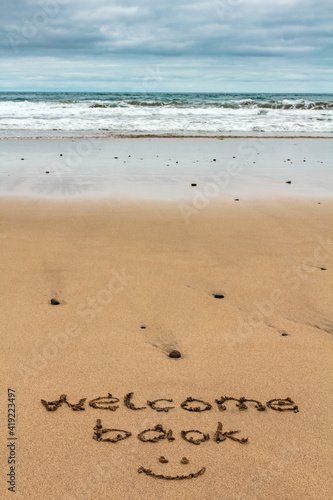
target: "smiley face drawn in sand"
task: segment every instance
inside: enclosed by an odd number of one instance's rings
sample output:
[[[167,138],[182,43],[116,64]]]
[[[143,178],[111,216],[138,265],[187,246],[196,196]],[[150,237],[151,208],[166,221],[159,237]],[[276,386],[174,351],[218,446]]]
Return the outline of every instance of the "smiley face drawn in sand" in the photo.
[[[111,429],[102,427],[101,419],[97,419],[97,422],[94,431],[93,439],[99,442],[103,442],[116,443],[132,436],[131,432],[119,429]],[[170,442],[176,441],[171,429],[165,430],[161,424],[157,424],[154,428],[145,429],[136,436],[142,443],[156,443],[162,440],[166,440]],[[139,474],[143,473],[156,479],[175,480],[179,480],[196,478],[204,474],[206,470],[205,467],[185,475],[168,475],[157,473],[150,469],[141,465],[137,471]],[[223,432],[223,426],[221,422],[218,422],[217,429],[213,437],[213,441],[219,443],[230,439],[239,443],[243,444],[247,443],[248,439],[234,437],[240,431],[233,431]],[[194,445],[199,445],[210,440],[210,435],[197,430],[187,430],[180,433],[181,437],[186,441]],[[190,461],[184,456],[180,463],[186,466]],[[164,464],[169,462],[166,458],[161,455],[159,462]],[[103,437],[107,433],[109,437]]]
[[[93,439],[100,441],[112,443],[116,443],[125,439],[131,436],[131,433],[127,431],[118,429],[108,429],[103,427],[100,419],[98,419],[95,427]],[[165,439],[170,442],[174,441],[172,430],[167,431],[163,429],[162,424],[157,424],[154,428],[145,430],[138,434],[138,438],[141,442],[148,443],[156,443],[161,440]],[[201,476],[207,470],[204,466],[198,471],[180,475],[172,476],[153,472],[151,469],[140,466],[137,471],[139,474],[143,473],[156,479],[175,480],[191,479]],[[193,436],[187,437],[186,434],[200,433],[200,431],[182,431],[182,435],[185,440],[193,444],[199,444],[204,441],[209,439],[209,436],[202,433],[203,438],[193,438]],[[158,459],[160,463],[164,464],[168,463],[168,459],[162,456]],[[179,463],[185,465],[189,464],[189,460],[184,456]],[[102,438],[106,434],[110,434],[109,438]]]
[[[192,472],[188,474],[184,475],[184,474],[173,476],[157,473],[154,472],[150,469],[140,466],[138,470],[139,474],[143,473],[147,475],[156,479],[173,480],[180,480],[196,478],[204,474],[207,468],[203,467],[194,473]],[[160,463],[164,464],[170,461],[163,456],[158,459]],[[183,457],[180,462],[183,465],[189,465],[189,460],[185,457]]]

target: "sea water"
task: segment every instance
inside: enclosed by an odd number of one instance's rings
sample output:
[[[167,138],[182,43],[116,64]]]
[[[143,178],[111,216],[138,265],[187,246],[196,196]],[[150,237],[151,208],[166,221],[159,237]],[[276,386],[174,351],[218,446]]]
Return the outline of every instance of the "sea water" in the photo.
[[[333,94],[266,94],[184,93],[91,93],[59,92],[2,92],[0,96],[0,137],[63,137],[152,135],[163,136],[209,136],[213,137],[233,135],[314,136],[330,136],[333,132]]]

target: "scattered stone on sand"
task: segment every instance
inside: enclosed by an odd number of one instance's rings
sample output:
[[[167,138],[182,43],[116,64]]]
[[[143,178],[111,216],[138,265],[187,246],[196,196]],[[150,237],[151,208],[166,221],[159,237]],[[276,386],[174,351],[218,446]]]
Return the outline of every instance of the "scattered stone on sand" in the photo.
[[[49,174],[49,171],[44,172],[47,174]]]
[[[188,464],[189,462],[189,460],[185,457],[182,458],[180,463],[183,464]]]
[[[217,159],[213,159],[214,163],[216,160]]]
[[[223,299],[224,297],[224,295],[220,294],[214,294],[214,297],[217,299]]]
[[[118,157],[114,157],[114,159],[118,159]]]
[[[328,269],[324,267],[320,267],[321,270],[326,270]]]
[[[161,463],[167,463],[169,462],[168,459],[167,460],[164,456],[160,456],[159,461]]]
[[[172,350],[169,354],[169,357],[172,358],[179,358],[181,357],[181,353],[180,352],[176,350]]]
[[[291,181],[286,181],[286,184],[291,184]]]
[[[239,199],[237,198],[235,199],[233,200],[235,201],[239,201]]]
[[[198,185],[196,183],[192,183],[191,186],[194,187]]]
[[[144,329],[146,329],[146,327],[147,326],[143,325],[139,328]]]
[[[21,160],[24,160],[24,158],[21,158]]]
[[[288,334],[284,332],[283,334],[282,332],[282,336],[288,336]]]
[[[64,154],[60,154],[60,157],[64,156],[62,155]]]
[[[60,303],[60,301],[58,299],[54,298],[53,297],[50,301],[50,304],[53,305],[59,305]]]

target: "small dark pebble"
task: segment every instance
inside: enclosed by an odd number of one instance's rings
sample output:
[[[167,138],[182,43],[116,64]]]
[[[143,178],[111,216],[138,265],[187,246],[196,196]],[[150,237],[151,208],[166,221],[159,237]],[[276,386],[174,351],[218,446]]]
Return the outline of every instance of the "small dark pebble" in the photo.
[[[287,184],[291,184],[291,181],[286,181]]]
[[[216,160],[217,159],[213,159],[214,163]]]
[[[44,172],[47,174],[49,174],[49,171]]]
[[[169,355],[170,358],[179,358],[181,357],[181,353],[179,351],[175,350],[174,350],[170,352]]]
[[[197,184],[193,183],[190,185],[194,187],[195,186],[197,186]]]
[[[53,305],[59,305],[60,303],[60,301],[56,300],[58,299],[53,298],[50,300],[50,304]]]
[[[216,299],[220,299],[224,298],[224,295],[220,294],[214,294],[214,296]]]
[[[288,334],[286,333],[282,333],[282,336],[288,336]]]
[[[24,158],[21,158],[21,160],[24,160]]]
[[[118,159],[118,157],[114,157],[114,159]]]
[[[64,156],[62,155],[64,154],[60,154],[60,157]]]
[[[144,329],[147,327],[143,325],[139,328]]]
[[[319,268],[322,270],[327,270],[327,268],[323,267]]]
[[[233,160],[234,159],[237,157],[233,156]]]
[[[239,201],[239,199],[237,198],[235,199],[233,200],[235,201]]]

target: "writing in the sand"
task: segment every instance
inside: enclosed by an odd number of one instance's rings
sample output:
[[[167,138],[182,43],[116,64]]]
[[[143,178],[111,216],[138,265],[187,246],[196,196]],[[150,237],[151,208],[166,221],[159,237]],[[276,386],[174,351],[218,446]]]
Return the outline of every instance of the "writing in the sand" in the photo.
[[[224,413],[232,405],[237,407],[239,411],[245,411],[251,408],[264,413],[267,408],[273,410],[281,412],[287,411],[298,412],[298,407],[291,398],[275,398],[268,401],[264,404],[257,400],[244,397],[236,398],[228,396],[222,396],[216,399],[214,407],[211,402],[189,396],[179,404],[179,408],[185,411],[198,413],[210,411],[214,409]],[[218,443],[231,441],[243,445],[248,443],[248,438],[239,436],[240,430],[224,430],[222,422],[217,422],[216,430],[213,434],[196,429],[180,430],[180,438],[190,444],[198,446],[208,441]],[[148,400],[142,406],[134,401],[134,392],[129,392],[122,398],[122,405],[130,411],[143,411],[148,409],[158,412],[168,412],[176,409],[177,406],[171,398],[159,398],[152,401]],[[104,427],[99,417],[93,429],[93,439],[98,442],[111,443],[117,443],[131,437],[132,433],[128,430]],[[137,434],[137,438],[143,443],[156,443],[162,440],[169,442],[175,441],[173,430],[159,423],[153,427],[145,429]],[[206,467],[184,474],[167,474],[141,465],[136,472],[154,478],[168,481],[173,480],[186,480],[200,477],[205,473]],[[64,406],[74,411],[84,411],[87,398],[81,398],[77,403],[71,402],[67,399],[67,395],[63,394],[57,399],[52,401],[40,400],[46,411],[53,412]],[[91,409],[115,412],[119,409],[121,400],[110,393],[108,395],[94,398],[87,403]],[[180,461],[181,465],[186,465],[190,462],[187,457],[183,457]],[[162,456],[158,460],[160,464],[167,464],[169,460]]]
[[[128,438],[133,434],[128,431],[120,429],[113,429],[103,428],[101,421],[101,419],[98,419],[94,430],[93,440],[115,443]],[[142,442],[147,443],[145,442],[155,443],[165,439],[170,442],[175,440],[172,429],[164,429],[160,423],[155,426],[144,430],[137,435],[137,438]],[[198,445],[210,440],[210,434],[199,430],[191,429],[189,430],[182,430],[180,433],[181,438],[191,444]],[[228,439],[243,444],[248,443],[248,438],[239,438],[234,435],[241,431],[236,430],[223,432],[223,424],[218,422],[216,431],[213,436],[213,441],[219,443]],[[106,433],[110,435],[107,437],[103,437]]]
[[[268,401],[264,404],[257,400],[245,398],[245,397],[236,398],[227,396],[222,396],[214,401],[219,411],[227,411],[227,402],[234,402],[240,411],[246,410],[250,407],[254,408],[258,411],[264,411],[268,408],[277,411],[292,411],[296,413],[300,410],[290,397],[284,398],[274,398]],[[168,412],[176,408],[172,399],[165,398],[161,398],[151,401],[147,400],[146,406],[137,406],[134,402],[134,392],[130,392],[125,395],[123,399],[123,405],[128,409],[134,411],[145,410],[149,408],[158,412]],[[86,409],[85,406],[87,398],[80,399],[78,403],[70,403],[67,398],[67,395],[62,394],[57,400],[52,401],[40,400],[47,411],[57,411],[63,404],[75,411],[82,411]],[[95,398],[89,401],[89,406],[94,409],[114,411],[119,410],[120,399],[108,392],[108,395]],[[203,400],[191,397],[187,397],[180,405],[180,408],[189,412],[199,412],[210,411],[213,407],[211,403]]]
[[[223,411],[227,411],[227,402],[234,402],[240,411],[246,411],[251,405],[258,411],[264,411],[268,408],[277,411],[288,411],[299,412],[298,407],[289,397],[284,399],[278,398],[272,399],[266,402],[266,406],[259,401],[243,397],[237,398],[227,396],[223,396],[215,400],[218,410]],[[146,406],[137,406],[134,402],[134,393],[130,392],[124,396],[123,401],[124,406],[132,411],[136,411],[145,410],[149,408],[158,412],[168,412],[177,408],[173,403],[173,399],[161,398],[151,401],[147,400]],[[115,429],[103,428],[100,418],[98,419],[94,431],[93,438],[98,441],[115,443],[128,438],[132,435],[129,431],[121,429]],[[174,438],[172,430],[165,430],[161,424],[157,424],[154,428],[150,428],[143,431],[138,434],[138,439],[143,442],[157,442],[162,439],[166,439],[173,442]],[[56,411],[63,405],[65,405],[74,411],[85,411],[86,398],[82,398],[76,403],[70,403],[67,398],[67,395],[61,395],[57,400],[51,401],[41,400],[42,403],[46,410],[52,412]],[[113,411],[119,410],[120,399],[108,392],[108,395],[95,398],[89,401],[89,406],[94,409]],[[198,413],[213,410],[212,403],[192,397],[188,397],[180,404],[180,408],[186,411]],[[210,439],[210,435],[199,430],[192,429],[181,431],[181,437],[186,441],[192,444],[198,445]],[[241,431],[234,431],[222,432],[222,423],[218,422],[216,431],[213,440],[218,443],[229,439],[241,443],[247,443],[248,438],[238,438],[234,435]],[[108,437],[104,436],[108,433]]]

